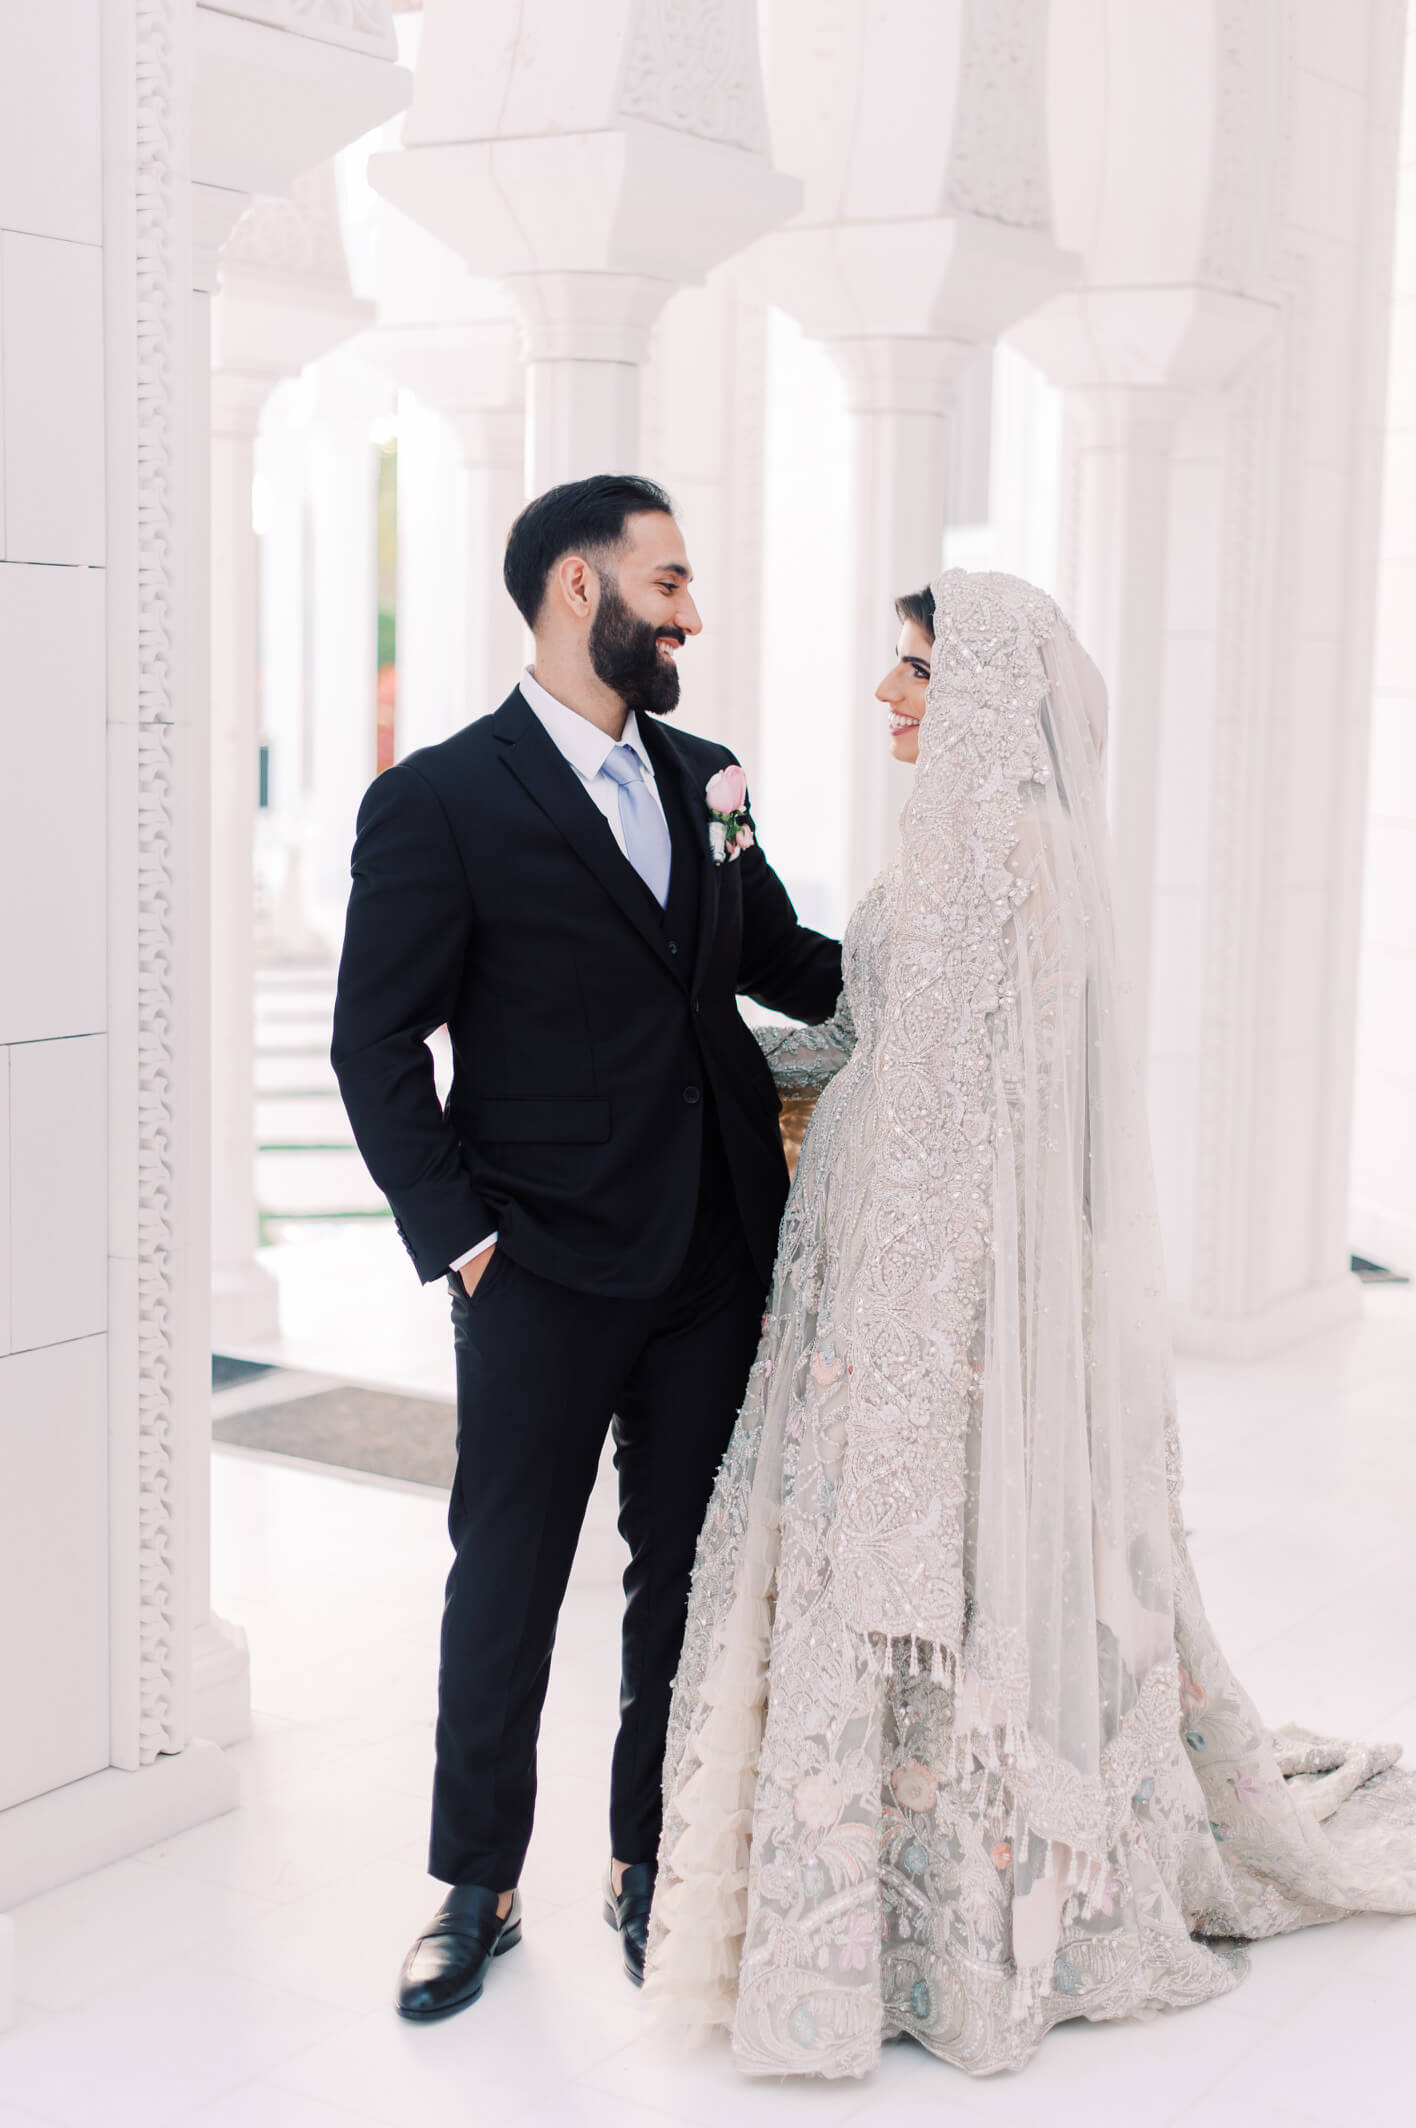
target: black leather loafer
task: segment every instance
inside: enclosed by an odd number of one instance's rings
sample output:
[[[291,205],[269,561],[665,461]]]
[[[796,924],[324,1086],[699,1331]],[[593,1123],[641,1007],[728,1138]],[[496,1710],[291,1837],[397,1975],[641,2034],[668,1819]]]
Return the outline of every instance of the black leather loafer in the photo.
[[[522,1910],[519,1891],[514,1892],[507,1916],[497,1918],[498,1892],[475,1886],[452,1886],[441,1908],[408,1953],[400,1978],[397,2007],[403,2018],[430,2022],[479,2000],[491,1960],[514,1947],[521,1940]]]
[[[604,1891],[604,1915],[607,1922],[619,1934],[625,1970],[634,1986],[642,1986],[650,1913],[656,1876],[656,1864],[647,1863],[627,1866],[623,1875],[621,1892],[615,1895],[612,1876],[607,1873]]]

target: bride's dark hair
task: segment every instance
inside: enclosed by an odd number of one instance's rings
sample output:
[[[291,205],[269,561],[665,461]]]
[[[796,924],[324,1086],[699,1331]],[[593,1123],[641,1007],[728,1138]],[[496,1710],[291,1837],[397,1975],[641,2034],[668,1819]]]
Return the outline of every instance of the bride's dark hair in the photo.
[[[927,584],[922,590],[902,595],[895,600],[895,609],[900,622],[913,622],[933,639],[934,634],[935,602],[932,590]]]

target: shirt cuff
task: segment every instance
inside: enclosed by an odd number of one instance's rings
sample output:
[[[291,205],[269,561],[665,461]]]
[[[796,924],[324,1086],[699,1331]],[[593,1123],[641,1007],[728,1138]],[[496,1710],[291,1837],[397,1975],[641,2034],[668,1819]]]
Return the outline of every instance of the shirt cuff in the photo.
[[[497,1243],[499,1233],[493,1232],[473,1247],[453,1261],[449,1267],[452,1272],[460,1272],[463,1267]]]

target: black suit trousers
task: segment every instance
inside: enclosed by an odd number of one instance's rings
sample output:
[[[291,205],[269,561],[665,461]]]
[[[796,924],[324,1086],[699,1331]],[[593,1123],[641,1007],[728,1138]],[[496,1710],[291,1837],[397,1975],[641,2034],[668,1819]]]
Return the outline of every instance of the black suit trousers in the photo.
[[[758,1342],[764,1296],[720,1160],[709,1158],[687,1258],[667,1291],[652,1298],[626,1299],[584,1294],[530,1273],[498,1250],[471,1298],[452,1280],[458,1387],[458,1459],[448,1521],[455,1551],[443,1616],[430,1870],[440,1880],[506,1890],[517,1884],[531,1834],[536,1790],[536,1743],[559,1613],[606,1432],[613,1421],[622,1533],[629,1547],[622,1635],[621,1719],[611,1769],[610,1846],[628,1864],[656,1859],[661,1819],[662,1756],[697,1538]]]

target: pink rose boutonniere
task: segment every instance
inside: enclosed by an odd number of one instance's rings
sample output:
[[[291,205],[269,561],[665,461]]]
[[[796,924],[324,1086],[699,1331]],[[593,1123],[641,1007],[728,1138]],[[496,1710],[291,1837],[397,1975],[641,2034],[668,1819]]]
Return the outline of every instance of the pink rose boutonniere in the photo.
[[[715,864],[721,865],[736,858],[755,841],[747,808],[747,781],[745,773],[739,765],[732,764],[713,775],[706,784],[705,797],[708,810],[710,843]]]

